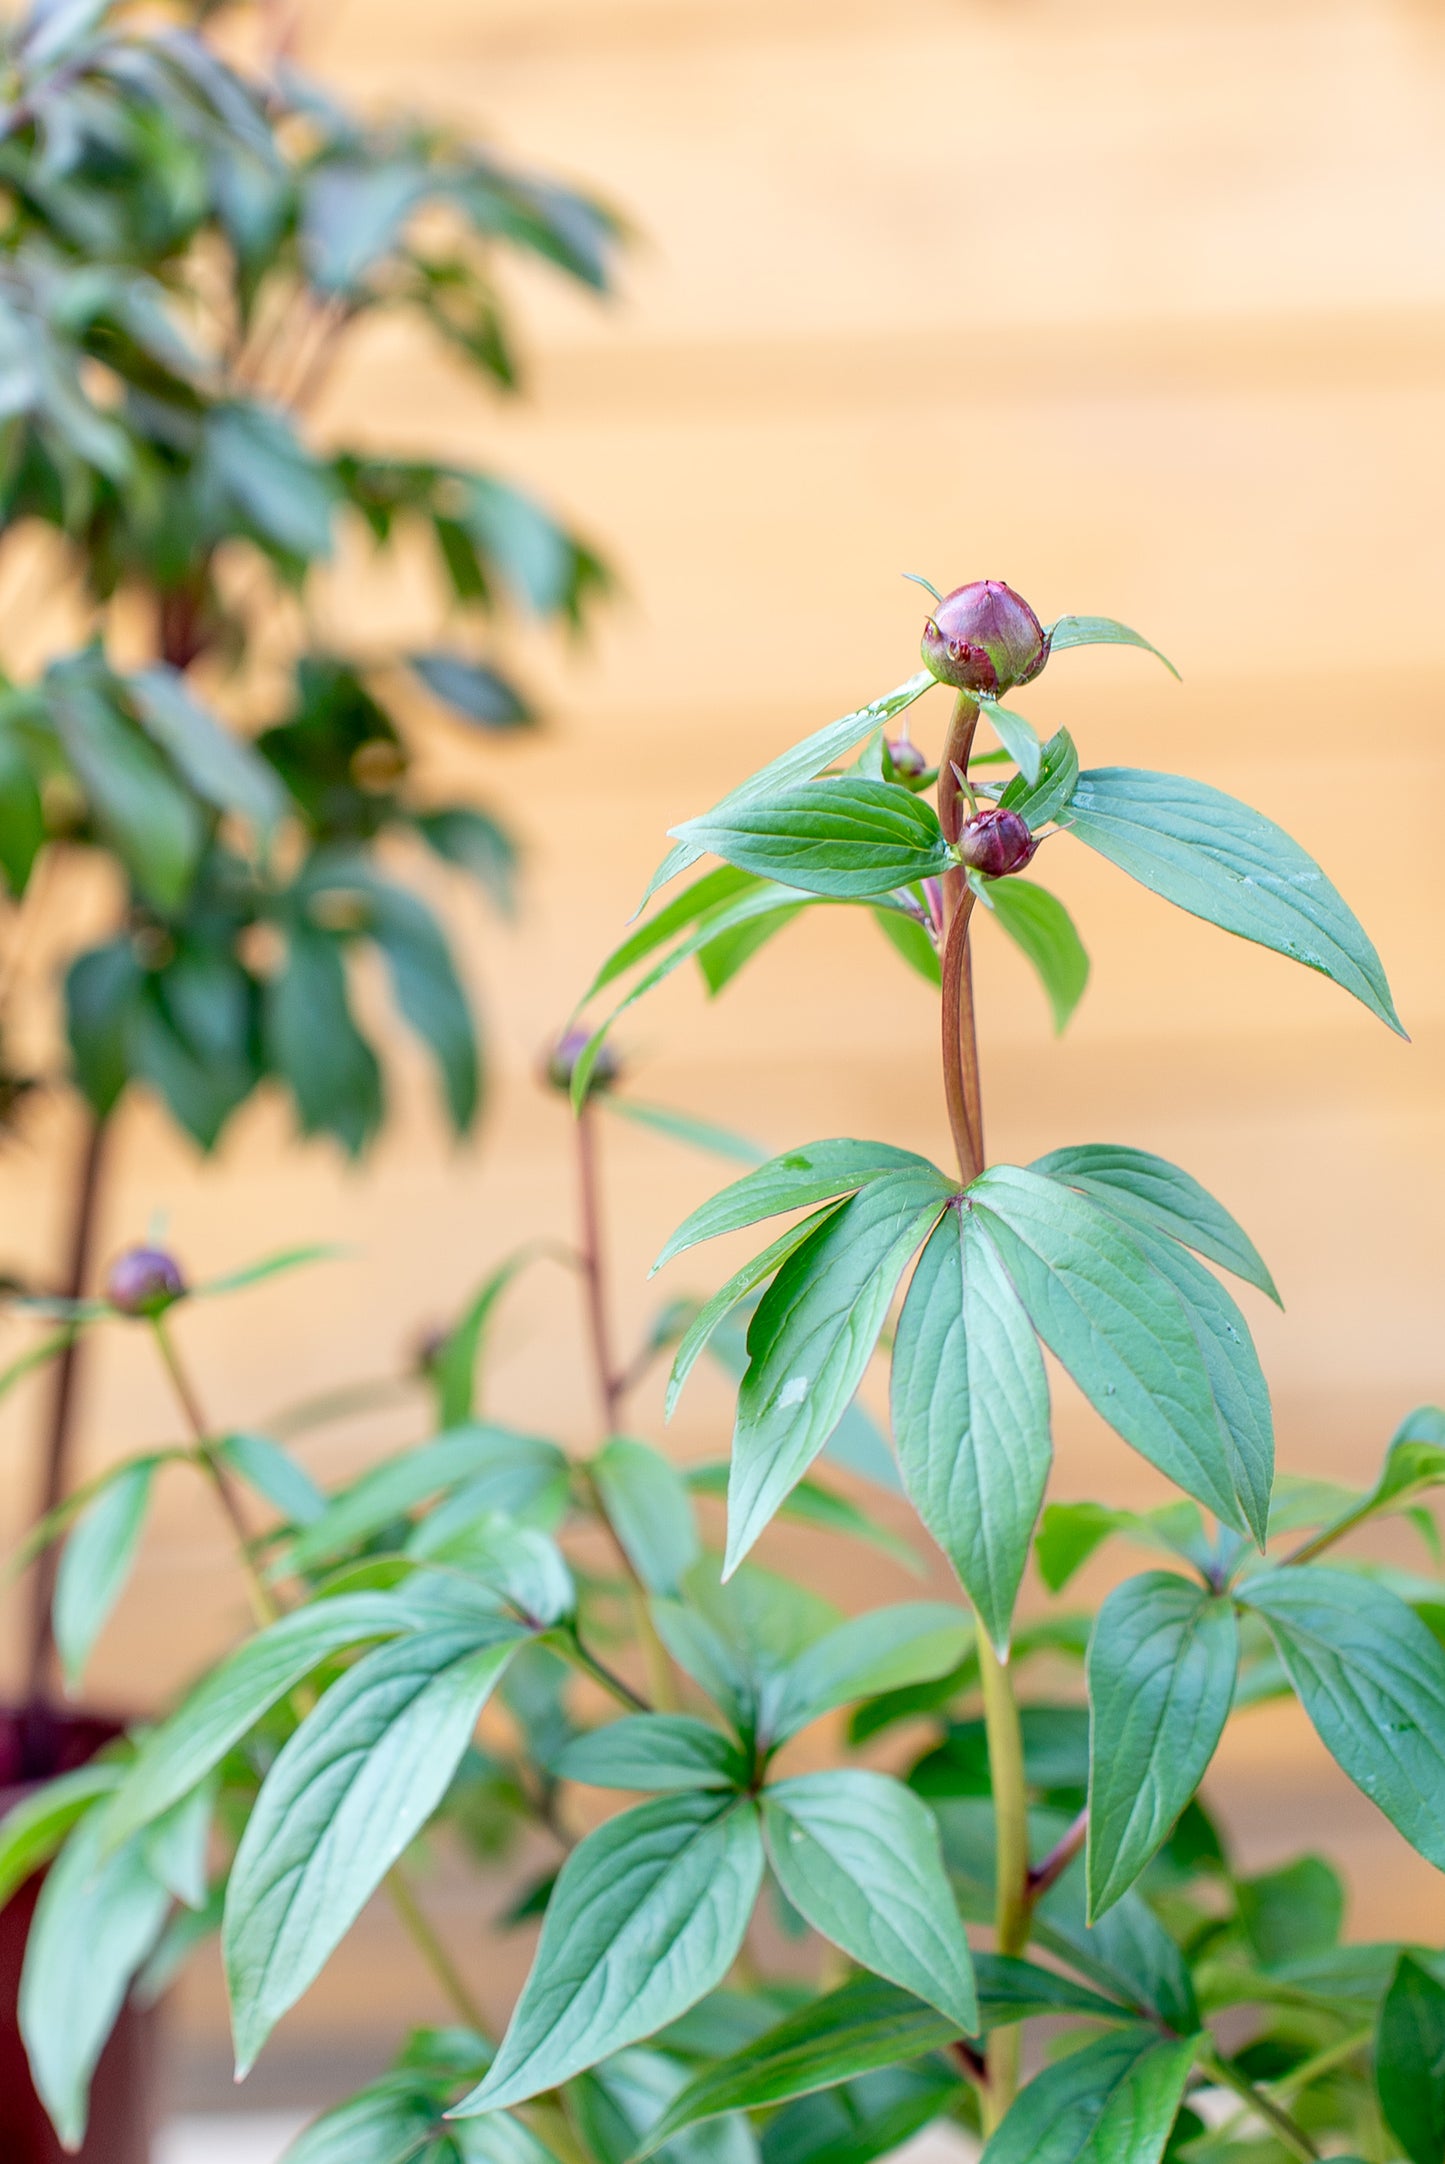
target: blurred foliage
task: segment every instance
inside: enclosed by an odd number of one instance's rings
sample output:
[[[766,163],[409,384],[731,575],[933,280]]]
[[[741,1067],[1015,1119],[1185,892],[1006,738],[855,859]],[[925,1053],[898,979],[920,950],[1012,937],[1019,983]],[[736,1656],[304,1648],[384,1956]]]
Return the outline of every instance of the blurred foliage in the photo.
[[[418,710],[494,738],[533,722],[528,695],[481,652],[481,626],[507,611],[578,631],[608,580],[599,556],[531,497],[490,472],[317,441],[308,415],[352,337],[383,313],[418,320],[483,391],[513,392],[519,372],[495,278],[500,257],[537,259],[580,287],[604,292],[620,231],[596,201],[500,163],[478,146],[422,118],[363,121],[276,53],[242,62],[267,29],[256,7],[141,9],[120,0],[45,0],[4,37],[0,103],[0,535],[8,549],[34,547],[37,527],[59,536],[84,624],[83,642],[31,681],[0,686],[0,876],[18,904],[47,856],[76,849],[105,852],[119,870],[125,905],[109,939],[73,957],[65,991],[74,1080],[102,1116],[134,1081],[149,1085],[204,1149],[264,1078],[287,1087],[302,1127],[360,1153],[385,1115],[382,1067],[352,1008],[350,959],[368,947],[382,958],[397,1011],[433,1056],[452,1123],[464,1131],[478,1108],[481,1062],[476,1028],[441,926],[404,880],[408,843],[469,874],[500,908],[508,905],[515,850],[498,820],[472,803],[432,801],[417,775]],[[318,624],[311,585],[344,542],[376,556],[429,546],[445,599],[427,651],[337,651]],[[147,662],[134,666],[136,623],[146,626]]]

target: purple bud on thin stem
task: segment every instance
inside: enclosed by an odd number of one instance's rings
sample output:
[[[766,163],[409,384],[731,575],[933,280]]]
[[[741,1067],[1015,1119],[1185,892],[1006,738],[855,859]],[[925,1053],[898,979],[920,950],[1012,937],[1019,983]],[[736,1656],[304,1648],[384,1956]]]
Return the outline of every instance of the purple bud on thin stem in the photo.
[[[127,1316],[156,1318],[187,1294],[188,1288],[178,1264],[168,1252],[157,1247],[138,1246],[125,1251],[112,1262],[105,1281],[105,1299],[114,1310]]]

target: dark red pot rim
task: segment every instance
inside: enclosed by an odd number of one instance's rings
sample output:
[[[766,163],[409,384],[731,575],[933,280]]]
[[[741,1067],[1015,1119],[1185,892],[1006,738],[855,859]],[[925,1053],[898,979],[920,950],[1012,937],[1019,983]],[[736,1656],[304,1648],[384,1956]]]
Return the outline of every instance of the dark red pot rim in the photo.
[[[117,1716],[91,1710],[74,1710],[45,1705],[31,1708],[0,1707],[0,1817],[44,1782],[87,1764],[103,1747],[124,1733],[125,1725]]]

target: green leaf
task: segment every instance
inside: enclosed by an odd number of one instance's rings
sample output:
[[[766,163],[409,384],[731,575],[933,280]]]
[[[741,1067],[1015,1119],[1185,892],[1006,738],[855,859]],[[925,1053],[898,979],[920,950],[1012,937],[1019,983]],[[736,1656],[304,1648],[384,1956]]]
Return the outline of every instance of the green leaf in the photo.
[[[240,1432],[224,1437],[218,1446],[218,1454],[259,1494],[276,1507],[288,1522],[302,1527],[316,1523],[326,1510],[326,1497],[307,1471],[277,1443],[258,1433]]]
[[[1091,1919],[1103,1913],[1133,1883],[1168,1835],[1210,1764],[1231,1706],[1238,1658],[1237,1625],[1231,1602],[1168,1572],[1151,1572],[1129,1579],[1108,1596],[1095,1623],[1087,1664],[1091,1719],[1087,1876]]]
[[[1360,924],[1313,859],[1273,822],[1222,792],[1189,779],[1134,769],[1113,768],[1083,772],[1060,824],[1148,888],[1188,912],[1317,970],[1351,993],[1399,1034],[1404,1035],[1378,955]]]
[[[368,929],[387,960],[395,1003],[402,1016],[433,1056],[454,1130],[464,1135],[477,1113],[480,1093],[478,1050],[473,1017],[442,928],[424,904],[400,887],[368,877],[363,890],[369,905]],[[335,883],[344,890],[352,881],[343,877]]]
[[[792,1662],[769,1694],[771,1702],[764,1710],[764,1734],[771,1743],[779,1743],[828,1712],[857,1699],[872,1697],[942,1675],[956,1667],[972,1641],[972,1625],[963,1609],[937,1602],[902,1603],[853,1617],[815,1641]]]
[[[701,1554],[693,1506],[684,1479],[655,1448],[630,1438],[614,1436],[591,1462],[589,1469],[610,1526],[649,1595],[676,1597],[680,1580]]]
[[[798,900],[791,906],[780,907],[765,916],[756,917],[710,937],[696,951],[697,964],[710,998],[718,996],[751,959],[794,921],[810,903]],[[896,914],[891,902],[874,913],[879,916]]]
[[[1135,1224],[1130,1235],[1156,1270],[1174,1287],[1192,1324],[1209,1380],[1230,1465],[1233,1489],[1245,1519],[1261,1551],[1267,1540],[1274,1469],[1274,1433],[1268,1388],[1246,1320],[1232,1297],[1204,1266],[1172,1240]]]
[[[19,1998],[19,2022],[36,2088],[65,2147],[78,2148],[86,2129],[91,2076],[132,1980],[155,1944],[169,1908],[169,1893],[149,1870],[140,1838],[104,1855],[100,1841],[100,1813],[91,1813],[76,1828],[42,1886],[26,1948]]]
[[[109,682],[99,670],[83,661],[54,668],[47,679],[57,730],[67,756],[86,793],[96,822],[145,898],[166,910],[178,908],[189,888],[203,842],[203,821],[195,802],[177,784],[167,763],[134,725],[119,712],[108,695]]]
[[[334,1259],[347,1251],[331,1243],[308,1243],[281,1250],[192,1287],[192,1297],[211,1297],[226,1296],[317,1261]]]
[[[941,986],[941,965],[938,950],[927,927],[916,917],[893,910],[880,908],[873,912],[878,927],[906,962],[927,982],[936,987]]]
[[[1071,1145],[1036,1159],[1029,1169],[1074,1187],[1127,1223],[1143,1221],[1251,1284],[1281,1305],[1278,1292],[1263,1259],[1237,1222],[1192,1176],[1158,1156],[1121,1145]]]
[[[916,1551],[903,1539],[851,1501],[807,1477],[798,1483],[780,1508],[777,1516],[846,1537],[865,1541],[893,1557],[916,1576],[923,1575]],[[695,1494],[725,1496],[729,1469],[726,1459],[689,1465],[686,1475],[688,1487]]]
[[[919,2063],[879,2069],[830,2089],[797,2099],[770,2118],[762,2133],[762,2164],[873,2164],[874,2159],[893,2153],[930,2123],[950,2113],[964,2092],[962,2076],[936,2054]]]
[[[299,1608],[246,1642],[208,1674],[176,1712],[145,1736],[104,1816],[107,1844],[114,1846],[151,1822],[200,1783],[273,1705],[329,1656],[370,1639],[393,1636],[417,1627],[419,1619],[406,1588],[399,1592],[352,1592]]]
[[[716,1193],[694,1211],[665,1243],[650,1274],[695,1245],[788,1211],[810,1207],[856,1190],[888,1174],[905,1171],[929,1172],[942,1179],[926,1158],[882,1143],[839,1139],[810,1144],[782,1154]]]
[[[510,1516],[487,1509],[468,1520],[449,1510],[424,1517],[407,1542],[407,1555],[453,1567],[509,1607],[532,1628],[555,1625],[576,1613],[577,1593],[569,1567],[556,1542],[534,1527],[519,1525]]]
[[[553,1443],[492,1424],[469,1422],[381,1463],[331,1500],[324,1515],[301,1533],[289,1551],[290,1567],[306,1573],[345,1554],[429,1499],[469,1484],[469,1517],[486,1508],[519,1514],[529,1498],[568,1473],[566,1455]]]
[[[1265,1969],[1272,1970],[1329,1954],[1337,1945],[1344,1920],[1345,1890],[1337,1873],[1322,1858],[1306,1855],[1275,1871],[1236,1883],[1238,1914],[1253,1953]]]
[[[843,1205],[836,1201],[808,1214],[759,1254],[743,1265],[696,1314],[679,1341],[666,1392],[665,1417],[670,1421],[683,1385],[701,1353],[733,1309],[775,1274],[780,1265]]]
[[[485,1704],[525,1633],[498,1617],[485,1633],[480,1625],[419,1633],[373,1651],[331,1686],[279,1754],[262,1785],[233,1864],[227,1891],[222,1939],[239,2076],[248,2071],[275,2022],[308,1988],[381,1881],[441,1803]]]
[[[900,1316],[893,1356],[891,1397],[895,1448],[907,1492],[924,1523],[951,1562],[995,1645],[1006,1654],[1015,1603],[1051,1464],[1048,1385],[1033,1329],[992,1247],[969,1213],[947,1210],[922,1252]]]
[[[1445,1411],[1426,1404],[1408,1414],[1389,1444],[1379,1479],[1373,1488],[1336,1514],[1327,1509],[1318,1545],[1330,1544],[1372,1516],[1406,1510],[1414,1497],[1445,1483]]]
[[[135,1027],[145,975],[128,938],[82,952],[73,960],[65,976],[66,1026],[75,1078],[94,1111],[103,1117],[115,1108],[131,1077]]]
[[[0,726],[0,867],[11,896],[18,899],[26,890],[37,857],[45,841],[45,819],[39,785],[30,762],[15,732]]]
[[[599,1100],[607,1109],[632,1122],[680,1142],[737,1162],[755,1166],[765,1162],[766,1153],[744,1138],[718,1126],[672,1110],[643,1103],[607,1091]]]
[[[1080,770],[1077,749],[1068,731],[1061,729],[1043,746],[1041,764],[1037,780],[1031,783],[1023,774],[1013,777],[1005,786],[999,798],[1002,807],[1018,812],[1033,831],[1056,818],[1070,798]]]
[[[759,1305],[747,1334],[750,1363],[739,1390],[728,1501],[727,1574],[735,1568],[823,1447],[854,1396],[868,1363],[903,1271],[932,1229],[954,1189],[933,1166],[925,1166],[876,1178],[835,1213],[786,1260]]]
[[[533,711],[505,677],[489,666],[456,653],[441,651],[408,655],[408,665],[435,698],[465,720],[492,732],[509,732],[529,726],[536,719]]]
[[[1042,747],[1033,725],[1024,717],[1002,706],[990,698],[980,696],[977,701],[981,713],[994,729],[1002,746],[1018,767],[1026,785],[1031,789],[1039,784],[1042,772]]]
[[[731,866],[722,865],[704,874],[617,945],[601,965],[578,1003],[578,1012],[600,992],[676,934],[686,931],[706,916],[758,888],[760,882]]]
[[[312,2122],[285,2150],[280,2164],[435,2164],[440,2164],[447,2151],[438,2152],[429,2139],[437,2123],[437,2107],[412,2078],[390,2075]]]
[[[1445,2151],[1445,1985],[1408,1952],[1402,1955],[1381,2006],[1375,2056],[1377,2089],[1384,2118],[1412,2164],[1436,2164]]]
[[[182,675],[174,669],[159,664],[126,679],[126,686],[144,729],[199,798],[222,812],[234,812],[251,821],[263,835],[273,829],[286,808],[286,795],[272,767],[247,741],[230,733],[208,710],[193,699]]]
[[[895,718],[927,690],[936,680],[924,669],[891,692],[807,737],[759,770],[721,800],[706,817],[715,821],[728,821],[740,811],[793,785],[810,781],[864,738]],[[659,887],[698,861],[706,849],[681,840],[668,854],[650,882],[641,907]]]
[[[1136,2028],[1098,2038],[1038,2075],[1023,2089],[986,2145],[982,2164],[1159,2164],[1183,2098],[1196,2050],[1192,2040],[1161,2039],[1155,2030]]]
[[[1093,2020],[1122,2021],[1132,2018],[1126,2009],[1064,1975],[1019,1958],[987,1953],[973,1956],[983,2032],[1033,2017],[1077,2014]]]
[[[433,1374],[437,1393],[439,1422],[445,1430],[471,1421],[478,1410],[477,1364],[497,1301],[520,1272],[543,1251],[536,1243],[529,1243],[504,1260],[483,1282],[462,1316],[450,1332],[435,1359]]]
[[[56,1581],[53,1616],[56,1643],[70,1690],[77,1689],[94,1643],[125,1587],[144,1527],[157,1466],[155,1457],[144,1457],[119,1467],[76,1522],[63,1551]]]
[[[303,447],[286,416],[276,407],[239,401],[218,403],[207,414],[204,485],[215,492],[221,521],[238,518],[265,543],[302,562],[329,557],[336,491],[330,474]]]
[[[558,1777],[586,1785],[639,1791],[739,1789],[748,1785],[749,1765],[731,1738],[719,1730],[687,1715],[654,1713],[623,1717],[570,1741],[550,1768]]]
[[[471,805],[450,805],[414,814],[416,831],[439,859],[464,871],[480,883],[500,912],[510,917],[515,907],[515,878],[519,856],[513,840],[495,818]]]
[[[993,918],[1030,961],[1049,1000],[1056,1034],[1064,1030],[1086,988],[1090,969],[1089,958],[1067,909],[1051,892],[1023,878],[1011,877],[987,882],[983,892]]]
[[[959,2034],[956,2025],[931,2006],[877,1978],[862,1977],[790,2015],[729,2058],[705,2067],[678,2095],[652,2129],[639,2157],[652,2153],[685,2127],[734,2110],[756,2110],[832,2087],[875,2069],[911,2061],[948,2044]]]
[[[0,1819],[0,1910],[4,1909],[15,1892],[55,1854],[73,1827],[92,1810],[96,1802],[114,1789],[124,1770],[122,1762],[102,1759],[48,1781],[13,1804]]]
[[[1384,1587],[1355,1574],[1310,1565],[1261,1572],[1236,1588],[1238,1602],[1265,1618],[1295,1690],[1323,1743],[1343,1769],[1423,1856],[1445,1870],[1445,1819],[1439,1804],[1445,1789],[1445,1650],[1405,1602]]]
[[[944,872],[956,861],[930,804],[899,785],[837,776],[799,785],[733,811],[724,819],[713,813],[672,830],[690,847],[716,855],[739,868],[791,888],[838,899],[866,899]]]
[[[353,1157],[362,1153],[381,1122],[383,1107],[380,1074],[377,1058],[358,1030],[351,1012],[340,943],[334,936],[294,921],[288,928],[287,956],[281,971],[268,981],[262,1011],[268,1062],[292,1091],[303,1133],[332,1133]]]
[[[662,2112],[687,2081],[685,2069],[663,2051],[632,2048],[609,2059],[568,2086],[568,2095],[578,2132],[596,2164],[628,2164]],[[665,2151],[666,2164],[758,2164],[758,2149],[751,2130],[740,2114],[674,2138]],[[485,2120],[460,2122],[464,2126],[486,2126]]]
[[[1177,1484],[1237,1530],[1243,1527],[1209,1376],[1190,1318],[1173,1287],[1160,1275],[1117,1220],[1085,1198],[1020,1168],[997,1166],[975,1181],[968,1195],[1039,1334],[1110,1426]]]
[[[1105,1539],[1119,1532],[1145,1547],[1182,1556],[1199,1568],[1207,1569],[1214,1560],[1212,1544],[1205,1536],[1203,1521],[1196,1505],[1180,1501],[1143,1513],[1114,1509],[1088,1500],[1075,1503],[1046,1505],[1034,1546],[1040,1577],[1051,1592],[1060,1592]]]
[[[1189,1969],[1179,1948],[1137,1889],[1129,1889],[1092,1926],[1086,1921],[1085,1874],[1077,1858],[1034,1911],[1037,1945],[1054,1953],[1113,1996],[1182,2035],[1193,2034],[1200,2026],[1200,2014]],[[1054,1824],[1060,1834],[1065,1824],[1054,1814]]]
[[[1117,644],[1136,646],[1154,654],[1178,681],[1179,672],[1157,647],[1127,626],[1107,617],[1071,615],[1059,618],[1046,632],[1050,653],[1084,645]]]
[[[786,1897],[814,1928],[866,1968],[932,2004],[964,2032],[978,2028],[978,2009],[968,1948],[943,1868],[936,1825],[927,1807],[903,1785],[883,1773],[848,1768],[798,1776],[764,1790],[761,1802],[763,1830],[769,1861]]]
[[[175,1900],[194,1912],[202,1911],[207,1901],[207,1868],[210,1840],[217,1798],[217,1780],[213,1776],[146,1828],[144,1839],[147,1867]]]
[[[614,1817],[586,1838],[567,1858],[548,1906],[537,1956],[487,2079],[457,2107],[462,2116],[498,2109],[549,2089],[674,2019],[723,1980],[742,1942],[761,1881],[764,1860],[756,1807],[748,1800],[688,1794],[660,1798]]]

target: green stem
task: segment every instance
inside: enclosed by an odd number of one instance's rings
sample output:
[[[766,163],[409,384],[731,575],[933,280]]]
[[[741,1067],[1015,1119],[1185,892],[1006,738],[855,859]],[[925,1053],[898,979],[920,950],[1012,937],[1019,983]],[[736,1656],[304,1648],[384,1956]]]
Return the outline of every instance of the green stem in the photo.
[[[1211,2049],[1206,2055],[1204,2062],[1208,2070],[1234,2092],[1259,2117],[1267,2123],[1290,2153],[1304,2164],[1317,2164],[1319,2152],[1309,2137],[1288,2114],[1265,2093],[1236,2070],[1217,2050]]]
[[[465,2026],[486,2041],[490,2041],[487,2025],[478,2003],[423,1909],[402,1867],[399,1863],[388,1872],[385,1883],[394,1908],[412,1941],[453,2009]]]
[[[232,1531],[257,1622],[263,1628],[278,1621],[283,1611],[255,1564],[251,1549],[252,1535],[230,1475],[216,1451],[210,1429],[163,1315],[151,1317],[153,1337],[194,1440],[194,1460],[211,1484]]]
[[[1375,2028],[1371,2025],[1356,2029],[1332,2045],[1326,2047],[1270,2084],[1273,2095],[1294,2097],[1315,2081],[1351,2059],[1374,2042]]]
[[[1000,1660],[980,1623],[978,1640],[996,1841],[995,1935],[997,1952],[1014,1957],[1022,1952],[1028,1941],[1031,1915],[1026,1790],[1020,1719],[1008,1665]],[[992,2032],[986,2047],[988,2082],[983,2101],[987,2133],[992,2131],[1009,2107],[1017,2091],[1019,2068],[1019,2029],[1014,2024]]]
[[[574,1632],[563,1644],[563,1649],[579,1668],[600,1685],[630,1712],[651,1712],[653,1708],[646,1699],[585,1648]]]

